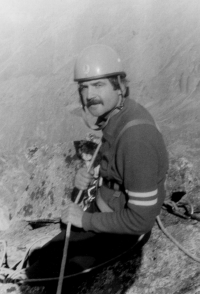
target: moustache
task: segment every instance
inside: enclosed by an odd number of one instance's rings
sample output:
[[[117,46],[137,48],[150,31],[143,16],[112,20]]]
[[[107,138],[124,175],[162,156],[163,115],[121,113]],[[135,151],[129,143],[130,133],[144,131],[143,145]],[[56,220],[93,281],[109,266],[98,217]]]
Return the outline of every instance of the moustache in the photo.
[[[86,106],[89,107],[93,105],[102,104],[102,101],[99,99],[92,99],[88,101],[87,102]]]

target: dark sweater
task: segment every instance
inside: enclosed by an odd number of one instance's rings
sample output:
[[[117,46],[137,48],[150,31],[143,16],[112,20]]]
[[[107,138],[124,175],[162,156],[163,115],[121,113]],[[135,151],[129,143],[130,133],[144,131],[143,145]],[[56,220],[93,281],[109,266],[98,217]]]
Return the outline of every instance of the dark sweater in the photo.
[[[91,230],[97,232],[103,232],[140,235],[146,233],[152,229],[156,217],[160,212],[165,196],[164,184],[168,167],[168,157],[165,145],[162,136],[155,126],[145,124],[129,127],[121,136],[117,144],[115,144],[115,140],[122,128],[129,122],[135,119],[144,119],[153,122],[153,118],[145,108],[133,100],[126,98],[124,108],[111,118],[109,122],[103,130],[102,146],[100,152],[102,157],[100,167],[100,174],[103,179],[107,181],[114,181],[120,185],[120,191],[117,192],[103,184],[100,188],[101,197],[114,212],[97,212],[93,213],[84,212],[83,219],[83,227],[86,231]]]

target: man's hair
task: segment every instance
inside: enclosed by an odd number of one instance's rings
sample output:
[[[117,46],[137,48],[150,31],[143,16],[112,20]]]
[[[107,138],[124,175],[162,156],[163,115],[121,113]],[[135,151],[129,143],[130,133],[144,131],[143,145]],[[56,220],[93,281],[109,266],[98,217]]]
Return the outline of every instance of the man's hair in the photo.
[[[112,77],[108,77],[109,82],[110,82],[113,87],[114,90],[121,90],[118,79],[118,76],[110,76]],[[129,81],[124,77],[119,78],[121,79],[121,83],[124,84],[126,92],[125,90],[124,98],[125,97],[129,96],[129,89],[128,85]],[[78,88],[79,94],[82,100],[81,89],[81,84],[83,83],[79,82],[78,84]]]
[[[111,76],[113,77],[109,77],[108,79],[113,87],[114,90],[121,90],[118,80],[118,77],[116,76]],[[129,91],[128,82],[129,82],[125,77],[121,77],[121,83],[124,84],[126,91],[124,97],[127,97],[129,95]]]

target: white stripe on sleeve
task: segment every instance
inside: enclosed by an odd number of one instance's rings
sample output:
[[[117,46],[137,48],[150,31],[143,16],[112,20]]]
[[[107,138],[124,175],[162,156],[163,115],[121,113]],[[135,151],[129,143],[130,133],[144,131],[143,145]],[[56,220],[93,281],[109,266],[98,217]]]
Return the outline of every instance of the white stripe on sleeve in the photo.
[[[140,206],[151,206],[156,204],[157,202],[157,197],[156,199],[147,201],[143,200],[144,201],[134,200],[130,199],[128,202],[128,203]]]
[[[127,194],[131,197],[140,197],[138,198],[142,197],[140,198],[147,197],[151,197],[157,195],[158,190],[156,188],[156,190],[148,192],[134,192],[127,190],[126,191]]]

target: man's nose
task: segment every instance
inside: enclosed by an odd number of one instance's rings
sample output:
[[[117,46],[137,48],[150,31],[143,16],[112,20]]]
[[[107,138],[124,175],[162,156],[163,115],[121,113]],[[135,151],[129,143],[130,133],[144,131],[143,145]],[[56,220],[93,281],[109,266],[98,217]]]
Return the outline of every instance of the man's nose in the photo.
[[[90,86],[88,88],[88,97],[87,97],[89,100],[95,97],[96,95],[94,87]]]

